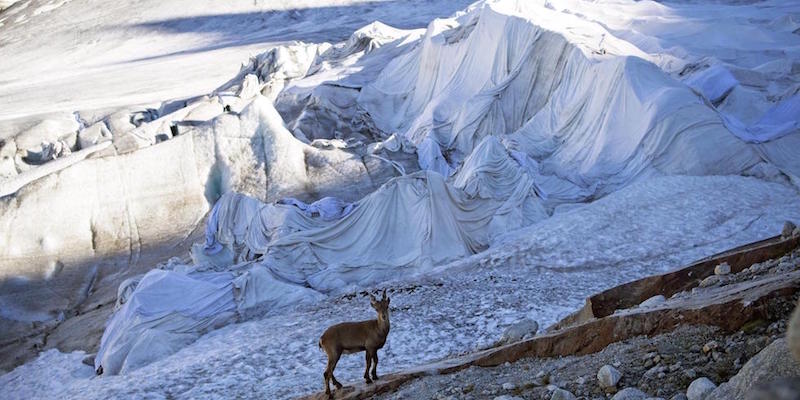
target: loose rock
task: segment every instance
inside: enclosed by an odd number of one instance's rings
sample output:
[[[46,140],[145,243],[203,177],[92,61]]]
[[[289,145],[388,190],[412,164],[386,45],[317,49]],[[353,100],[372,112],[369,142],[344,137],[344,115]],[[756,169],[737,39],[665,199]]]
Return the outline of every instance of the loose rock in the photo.
[[[800,364],[791,356],[785,339],[781,338],[774,341],[763,350],[754,356],[744,365],[740,371],[727,382],[723,383],[710,394],[707,399],[720,400],[731,399],[748,398],[748,393],[758,385],[768,384],[779,378],[787,378],[796,379],[800,374]],[[693,400],[689,394],[689,400]]]
[[[789,320],[786,335],[787,346],[793,355],[796,361],[800,362],[800,304],[799,302]]]
[[[782,231],[781,235],[784,239],[790,237],[797,226],[793,223],[790,221],[785,221]]]
[[[719,283],[720,279],[719,275],[711,275],[704,279],[700,282],[699,287],[703,288],[713,286]]]
[[[702,349],[705,354],[706,352],[706,354],[715,350],[719,347],[718,343],[715,341],[710,341],[704,345]]]
[[[647,394],[636,388],[629,387],[621,390],[612,397],[612,400],[644,400],[649,397]]]
[[[553,400],[576,400],[576,397],[570,392],[564,389],[558,388],[556,388],[553,392],[550,399]]]
[[[535,335],[538,330],[538,324],[535,320],[529,319],[524,319],[508,327],[503,334],[499,342],[500,344],[504,344],[518,341],[527,335]]]
[[[716,266],[714,271],[715,275],[726,275],[730,273],[731,269],[730,265],[726,262]]]
[[[605,365],[601,367],[597,374],[597,378],[602,389],[603,388],[611,388],[615,387],[623,375],[615,368],[609,365]]]
[[[693,381],[689,386],[686,393],[688,400],[703,400],[717,387],[714,383],[707,378],[702,377]]]

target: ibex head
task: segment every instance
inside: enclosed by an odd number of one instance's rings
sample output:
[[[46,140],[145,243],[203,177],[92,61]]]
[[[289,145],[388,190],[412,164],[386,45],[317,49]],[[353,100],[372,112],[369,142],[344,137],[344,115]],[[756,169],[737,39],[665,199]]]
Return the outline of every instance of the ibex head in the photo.
[[[382,323],[388,323],[390,315],[389,307],[390,299],[386,295],[386,291],[384,288],[381,300],[377,300],[372,294],[369,294],[371,306],[377,311],[378,315],[378,321]]]

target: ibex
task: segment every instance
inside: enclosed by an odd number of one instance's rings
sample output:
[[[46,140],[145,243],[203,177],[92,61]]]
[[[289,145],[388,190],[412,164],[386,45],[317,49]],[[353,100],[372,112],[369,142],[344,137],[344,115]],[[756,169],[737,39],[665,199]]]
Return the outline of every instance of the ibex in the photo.
[[[332,375],[341,355],[366,351],[366,366],[364,375],[367,385],[378,379],[377,372],[378,356],[376,352],[384,346],[390,329],[389,314],[389,306],[390,300],[386,295],[386,290],[384,290],[380,302],[371,294],[369,294],[371,305],[377,312],[378,316],[377,320],[372,320],[357,322],[346,322],[337,324],[330,327],[324,332],[319,341],[319,347],[324,350],[328,358],[327,366],[324,373],[325,393],[330,396],[330,380],[337,388],[341,390],[342,384]],[[371,379],[369,374],[370,366],[372,366]]]

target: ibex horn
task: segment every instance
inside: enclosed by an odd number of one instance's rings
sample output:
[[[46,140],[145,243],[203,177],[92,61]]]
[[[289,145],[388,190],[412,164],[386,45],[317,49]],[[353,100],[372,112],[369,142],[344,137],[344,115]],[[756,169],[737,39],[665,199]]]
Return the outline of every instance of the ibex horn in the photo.
[[[382,299],[385,300],[386,298],[386,289],[384,289],[382,295]]]

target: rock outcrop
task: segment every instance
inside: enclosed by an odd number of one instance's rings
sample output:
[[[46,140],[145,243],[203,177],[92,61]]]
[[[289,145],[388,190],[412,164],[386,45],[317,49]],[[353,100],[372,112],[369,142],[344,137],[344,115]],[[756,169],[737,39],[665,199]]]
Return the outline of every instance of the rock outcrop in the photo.
[[[783,378],[800,379],[800,363],[792,357],[785,339],[776,340],[747,362],[738,373],[727,382],[723,383],[709,394],[705,399],[710,400],[743,399],[747,398],[753,390],[765,385],[769,385]]]

